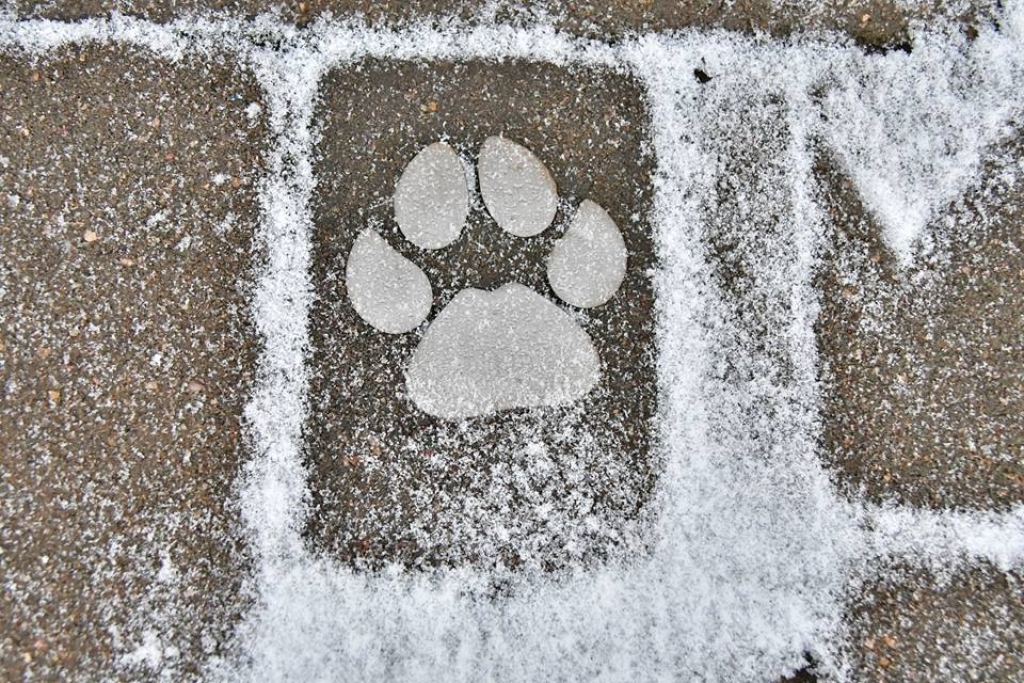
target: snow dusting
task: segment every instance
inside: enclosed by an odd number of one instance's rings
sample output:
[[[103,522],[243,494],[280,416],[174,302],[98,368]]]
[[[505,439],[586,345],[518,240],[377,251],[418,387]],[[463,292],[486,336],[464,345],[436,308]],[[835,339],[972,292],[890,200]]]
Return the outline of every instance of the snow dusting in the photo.
[[[1015,17],[1020,15],[1019,7],[999,29],[984,31],[972,42],[963,34],[942,35],[922,34],[915,40],[911,54],[898,51],[883,56],[843,50],[831,60],[826,78],[837,83],[824,98],[822,112],[827,118],[826,139],[852,177],[866,205],[882,225],[885,239],[904,265],[910,262],[918,248],[927,248],[926,228],[946,206],[966,190],[979,171],[986,148],[1011,133],[1010,124],[1024,108],[1024,52],[1019,48],[1024,35]]]
[[[241,480],[241,503],[256,564],[253,580],[258,599],[238,628],[241,658],[210,661],[207,676],[228,680],[503,681],[564,680],[769,680],[801,668],[810,653],[824,675],[849,676],[838,642],[845,586],[884,556],[939,566],[988,560],[1005,569],[1024,566],[1024,508],[1005,514],[927,512],[846,501],[837,494],[817,452],[822,420],[814,330],[818,302],[813,283],[827,232],[815,194],[815,156],[833,154],[846,169],[900,261],[911,262],[943,208],[972,183],[989,146],[1001,140],[1024,103],[1024,6],[1006,8],[1005,20],[970,41],[951,32],[917,33],[911,53],[870,54],[829,36],[774,42],[717,32],[634,37],[613,46],[569,37],[543,25],[518,29],[503,26],[419,25],[392,31],[325,19],[300,32],[265,16],[250,22],[196,18],[159,25],[120,17],[74,23],[0,20],[0,45],[36,54],[67,43],[115,41],[143,46],[164,57],[229,49],[261,82],[274,141],[262,182],[259,246],[266,254],[250,304],[262,343],[257,388],[245,414],[252,453]],[[656,161],[655,196],[658,384],[657,447],[661,469],[655,499],[644,513],[646,547],[587,571],[523,571],[499,584],[486,571],[455,567],[413,573],[396,565],[377,573],[358,573],[309,548],[301,535],[309,500],[302,434],[307,417],[311,237],[317,124],[314,113],[322,77],[366,57],[407,60],[520,59],[558,64],[571,79],[577,65],[628,70],[645,82]],[[176,651],[153,630],[124,636],[123,661],[159,669]],[[708,257],[726,238],[744,273],[739,281],[727,281]],[[551,216],[527,227],[505,228],[528,236],[546,228]],[[168,557],[158,574],[172,587],[177,569]]]

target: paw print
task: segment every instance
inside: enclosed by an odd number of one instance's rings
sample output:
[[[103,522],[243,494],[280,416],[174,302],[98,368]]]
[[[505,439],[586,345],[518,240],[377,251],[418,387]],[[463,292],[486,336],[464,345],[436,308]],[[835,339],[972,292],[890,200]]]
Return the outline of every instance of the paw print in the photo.
[[[600,381],[601,363],[591,338],[568,312],[547,297],[517,282],[509,282],[491,291],[467,287],[459,291],[427,327],[407,366],[406,381],[409,396],[420,411],[452,421],[510,409],[566,405],[583,397]],[[347,260],[345,279],[348,295],[358,316],[383,333],[402,334],[415,330],[428,319],[433,303],[433,288],[424,272],[370,228],[358,235]],[[404,237],[418,248],[441,250],[459,240],[470,211],[470,192],[464,163],[450,146],[439,141],[422,149],[403,171],[394,194],[395,219]],[[564,304],[581,309],[597,307],[612,299],[626,276],[627,250],[617,225],[597,203],[584,199],[547,258],[547,279],[552,291]],[[552,224],[558,204],[557,185],[545,165],[527,148],[503,137],[490,137],[482,145],[478,158],[479,190],[487,210],[500,229],[524,240],[540,234]]]

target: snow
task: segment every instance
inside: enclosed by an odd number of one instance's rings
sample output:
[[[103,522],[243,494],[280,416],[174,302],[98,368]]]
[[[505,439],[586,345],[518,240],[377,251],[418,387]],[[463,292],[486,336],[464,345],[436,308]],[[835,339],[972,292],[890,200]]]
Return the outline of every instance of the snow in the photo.
[[[844,673],[838,646],[843,588],[850,576],[865,569],[888,539],[866,526],[861,506],[839,499],[817,457],[820,402],[813,324],[817,310],[813,280],[823,235],[812,175],[816,139],[826,136],[814,90],[824,84],[850,88],[848,81],[830,82],[827,69],[839,61],[856,62],[861,50],[834,43],[765,44],[727,34],[646,37],[611,48],[539,29],[418,27],[400,33],[325,23],[312,27],[305,66],[317,75],[369,56],[402,59],[517,58],[634,70],[647,84],[657,160],[656,224],[661,265],[656,274],[659,315],[660,455],[663,465],[657,500],[649,507],[648,552],[589,571],[554,575],[527,573],[511,578],[506,597],[491,601],[491,577],[468,568],[406,574],[398,567],[379,575],[361,575],[314,554],[264,555],[261,607],[249,616],[244,638],[252,658],[243,674],[254,678],[326,680],[340,670],[355,680],[592,680],[642,680],[693,675],[710,680],[759,680],[794,670],[812,653],[824,672]],[[766,159],[750,171],[757,186],[741,189],[736,213],[720,226],[738,233],[755,269],[756,296],[769,312],[768,320],[744,320],[715,283],[706,258],[707,223],[719,216],[723,158],[742,153],[744,146],[782,140],[780,159]],[[910,518],[894,547],[916,557],[910,537],[936,540],[930,556],[954,559],[964,551],[953,536],[936,536],[921,518]],[[276,503],[264,506],[255,529],[297,527],[302,511],[283,507],[268,495],[272,478],[250,479],[249,495]],[[297,121],[313,127],[313,85],[306,83],[290,92]],[[687,76],[702,62],[713,76],[710,90]],[[291,141],[311,136],[285,127],[282,149],[296,154]],[[759,354],[753,328],[767,325],[770,337]],[[301,471],[292,469],[287,489],[302,490]],[[738,366],[742,381],[727,381],[720,368]],[[973,558],[991,557],[992,547],[974,546]],[[1024,558],[1018,553],[1001,560],[1017,567]],[[294,344],[294,364],[300,363],[302,344]],[[307,165],[298,164],[295,175],[305,177]],[[308,230],[308,212],[297,223]]]
[[[164,658],[164,652],[158,634],[152,630],[147,630],[143,635],[143,642],[131,652],[126,654],[122,658],[123,662],[130,665],[143,665],[152,670],[159,670],[160,665]]]
[[[573,402],[591,390],[600,378],[600,361],[590,338],[572,318],[545,297],[518,283],[509,283],[492,292],[471,288],[461,290],[431,324],[409,361],[407,381],[410,396],[418,408],[429,414],[449,419],[476,417],[512,408],[564,405]]]
[[[839,647],[842,591],[850,578],[870,571],[879,555],[943,566],[991,560],[1003,568],[1024,566],[1022,509],[1001,515],[880,509],[840,498],[817,457],[821,404],[813,326],[817,309],[814,278],[825,237],[811,171],[822,140],[844,165],[902,263],[915,259],[942,208],[971,185],[989,148],[1004,136],[1023,99],[1024,7],[1010,4],[999,30],[984,27],[971,43],[951,33],[916,34],[912,54],[871,55],[828,36],[776,43],[717,32],[631,38],[613,46],[566,37],[547,26],[416,26],[393,32],[324,20],[300,34],[265,17],[254,22],[183,20],[162,26],[124,18],[75,23],[0,21],[0,43],[36,53],[70,42],[120,40],[172,58],[186,52],[231,51],[261,79],[274,140],[261,188],[260,248],[267,254],[251,307],[262,342],[258,387],[245,412],[253,451],[241,484],[241,501],[254,552],[259,600],[240,625],[241,661],[211,661],[209,676],[248,680],[382,680],[765,680],[794,670],[810,652],[826,673],[845,676]],[[657,270],[660,482],[655,502],[648,507],[647,549],[592,570],[551,574],[524,571],[494,598],[492,576],[467,567],[408,574],[397,566],[379,574],[358,574],[310,551],[301,535],[308,499],[302,435],[307,413],[311,227],[316,90],[323,74],[369,56],[396,59],[523,59],[631,70],[646,83],[657,164],[655,210],[659,263]],[[729,234],[750,273],[748,299],[740,301],[717,280],[707,257],[711,234]],[[158,668],[167,651],[151,630],[125,659]],[[690,75],[698,63],[712,78],[703,85]]]
[[[1024,95],[1020,85],[1024,76],[1024,54],[1019,47],[1024,34],[1013,22],[1006,22],[1001,30],[986,30],[974,42],[959,33],[951,36],[919,35],[909,55],[898,51],[884,56],[845,52],[833,59],[828,76],[843,85],[830,90],[822,109],[828,119],[827,140],[855,182],[863,201],[882,225],[884,238],[904,266],[911,262],[916,251],[927,246],[925,229],[941,210],[963,193],[978,174],[986,148],[1010,133],[1009,123],[1023,111]]]
[[[880,556],[913,556],[923,564],[939,569],[984,558],[1005,572],[1020,566],[1024,557],[1024,506],[1018,506],[1005,514],[996,514],[980,511],[940,512],[885,506],[867,509],[867,524],[875,530],[871,543]]]

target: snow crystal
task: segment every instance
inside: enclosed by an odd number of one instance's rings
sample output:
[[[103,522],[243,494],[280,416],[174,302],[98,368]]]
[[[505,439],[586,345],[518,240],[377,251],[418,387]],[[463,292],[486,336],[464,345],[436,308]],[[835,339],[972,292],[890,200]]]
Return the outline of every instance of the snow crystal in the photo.
[[[261,105],[257,102],[252,102],[246,108],[245,113],[250,122],[254,124],[259,120],[259,118],[263,111]]]
[[[143,634],[143,640],[141,644],[131,652],[126,654],[122,658],[123,662],[130,665],[143,665],[152,670],[158,670],[164,657],[164,652],[158,635],[155,631],[149,630]]]

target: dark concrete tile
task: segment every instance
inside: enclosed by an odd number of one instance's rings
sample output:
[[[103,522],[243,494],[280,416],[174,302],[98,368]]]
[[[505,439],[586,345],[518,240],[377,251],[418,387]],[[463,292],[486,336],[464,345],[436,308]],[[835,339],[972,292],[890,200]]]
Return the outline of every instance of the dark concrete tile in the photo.
[[[1024,205],[1016,188],[1002,184],[998,161],[1024,159],[1024,141],[1018,138],[994,152],[980,184],[949,210],[958,228],[932,227],[936,244],[932,254],[901,275],[848,181],[823,165],[824,193],[835,231],[834,252],[821,276],[822,308],[818,330],[825,384],[825,451],[845,488],[853,494],[862,489],[872,500],[891,500],[934,508],[974,508],[1006,510],[1024,500],[1024,300]]]
[[[165,22],[190,14],[206,12],[222,12],[248,19],[262,13],[276,13],[285,21],[303,24],[327,14],[344,17],[360,17],[375,25],[399,25],[409,21],[439,16],[455,16],[469,20],[480,8],[483,0],[408,0],[376,2],[372,0],[292,0],[273,2],[261,2],[257,0],[75,0],[55,2],[51,1],[15,0],[13,5],[18,16],[30,18],[45,18],[72,21],[88,17],[106,16],[115,12],[159,22]]]
[[[336,71],[327,78],[316,121],[321,122],[313,277],[318,299],[311,315],[314,372],[308,442],[315,506],[307,533],[313,543],[350,562],[372,566],[388,558],[410,563],[559,566],[574,559],[597,559],[640,542],[637,515],[650,491],[656,467],[650,452],[655,396],[652,289],[647,271],[655,261],[649,223],[651,157],[647,137],[648,116],[640,87],[632,78],[610,73],[535,64],[470,62],[462,64],[371,63]],[[344,283],[345,258],[358,231],[371,226],[427,273],[435,291],[434,316],[464,286],[492,288],[514,279],[557,301],[546,281],[544,261],[562,228],[550,228],[535,239],[514,238],[498,228],[480,206],[472,213],[469,226],[455,245],[429,253],[404,242],[392,216],[391,194],[404,165],[424,146],[446,136],[464,157],[474,162],[483,138],[500,132],[528,146],[551,168],[562,200],[555,226],[565,222],[588,196],[604,206],[623,231],[630,260],[626,282],[609,303],[589,311],[581,324],[594,339],[605,369],[600,386],[573,408],[511,411],[470,421],[465,428],[419,413],[406,396],[402,370],[422,332],[397,337],[377,332],[358,318],[347,299]]]
[[[849,654],[853,680],[886,682],[979,681],[1016,681],[1024,679],[1024,656],[1020,645],[1024,640],[1024,578],[1019,571],[1007,573],[988,567],[960,571],[950,576],[937,577],[923,570],[898,567],[861,588],[851,604],[848,623],[851,650]]]
[[[611,41],[632,33],[716,28],[779,37],[811,31],[833,31],[845,34],[858,43],[871,48],[885,49],[906,44],[909,25],[951,19],[960,22],[968,30],[990,20],[999,6],[994,0],[977,0],[965,3],[952,2],[920,3],[913,7],[895,0],[829,0],[823,3],[779,2],[775,0],[739,0],[731,3],[708,0],[613,0],[609,2],[544,0],[533,2],[487,2],[483,0],[383,0],[291,0],[266,3],[255,0],[14,0],[12,5],[19,16],[72,20],[118,12],[162,22],[198,11],[224,11],[247,18],[263,12],[277,12],[284,20],[303,24],[327,14],[337,17],[358,16],[375,25],[396,26],[418,20],[453,17],[470,22],[481,20],[517,24],[529,23],[543,17],[569,33]]]
[[[185,60],[172,64],[119,47],[68,48],[30,65],[24,57],[0,55],[0,463],[0,652],[0,679],[95,680],[113,675],[117,656],[139,644],[140,630],[154,626],[169,672],[194,676],[201,661],[222,649],[243,600],[239,591],[247,563],[231,489],[242,457],[240,419],[254,370],[254,342],[244,292],[253,263],[252,235],[257,216],[254,185],[265,128],[247,107],[261,98],[253,80],[230,66]]]
[[[573,32],[592,37],[603,37],[652,31],[667,31],[693,28],[702,29],[720,28],[751,34],[756,33],[774,36],[786,36],[807,31],[824,30],[843,32],[862,44],[881,47],[905,41],[908,22],[916,14],[894,0],[862,0],[819,3],[781,3],[776,0],[743,0],[725,3],[712,0],[692,0],[681,2],[661,0],[614,0],[610,2],[573,2],[570,9],[562,9],[559,3],[550,3],[554,10],[563,12],[562,26]]]

